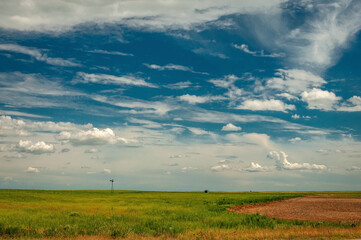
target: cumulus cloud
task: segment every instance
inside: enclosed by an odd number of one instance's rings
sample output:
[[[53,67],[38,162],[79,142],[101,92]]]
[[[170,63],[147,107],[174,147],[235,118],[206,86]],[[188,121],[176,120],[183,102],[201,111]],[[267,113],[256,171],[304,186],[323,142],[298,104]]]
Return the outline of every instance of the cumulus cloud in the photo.
[[[199,96],[186,94],[186,95],[179,96],[178,98],[183,101],[188,102],[190,104],[206,103],[209,102],[221,100],[224,100],[225,98],[221,96]]]
[[[339,108],[338,106],[337,111],[354,112],[361,111],[361,97],[357,96],[353,96],[346,101],[348,102],[343,103]]]
[[[24,171],[27,173],[39,173],[40,172],[38,168],[30,167],[30,166]]]
[[[280,152],[276,151],[271,151],[267,156],[267,157],[276,161],[276,167],[280,170],[318,170],[322,171],[323,170],[327,170],[327,166],[323,165],[314,164],[306,163],[291,163],[287,160],[288,156],[285,152],[281,151]]]
[[[136,77],[131,75],[121,76],[117,76],[105,74],[91,74],[82,72],[78,72],[75,80],[73,80],[73,83],[91,83],[104,84],[121,85],[125,85],[143,87],[157,88],[157,86],[151,83],[146,82],[143,78]]]
[[[307,103],[309,109],[317,109],[321,110],[328,111],[334,110],[337,106],[338,103],[341,98],[342,97],[338,97],[332,92],[330,92],[326,90],[323,90],[314,88],[310,91],[305,91],[301,94],[302,100],[303,101]]]
[[[289,142],[293,143],[298,142],[302,140],[300,137],[294,137],[296,138],[292,138],[288,140]]]
[[[38,142],[34,143],[32,141],[24,140],[20,140],[16,148],[17,151],[29,153],[33,154],[37,154],[52,153],[55,151],[54,145],[52,144],[47,144],[43,141]]]
[[[240,127],[236,126],[231,123],[228,123],[228,124],[222,127],[222,131],[240,131],[243,129]]]
[[[219,164],[221,165],[212,166],[211,169],[212,171],[219,172],[231,169],[231,167],[227,164]]]
[[[73,123],[67,122],[38,121],[19,120],[12,118],[9,116],[0,116],[0,135],[5,136],[29,136],[36,132],[57,132],[67,130],[67,131],[82,130],[90,129],[93,127],[91,124],[79,125]]]
[[[27,136],[31,134],[26,130],[25,131],[26,124],[23,120],[19,120],[13,119],[9,116],[0,116],[0,135],[3,136]]]
[[[58,140],[66,141],[69,142],[74,145],[97,145],[114,144],[118,142],[129,143],[126,139],[119,137],[116,136],[112,129],[108,128],[104,129],[92,128],[93,129],[82,131],[72,132],[64,131],[60,133],[57,137]]]
[[[41,61],[51,65],[61,66],[68,67],[80,66],[80,64],[78,64],[69,60],[67,60],[59,58],[54,58],[48,57],[48,55],[35,48],[32,48],[19,45],[15,44],[0,44],[0,51],[6,51],[24,54],[32,57],[39,61]]]
[[[327,82],[322,78],[312,73],[304,70],[298,69],[287,69],[289,70],[282,69],[278,69],[275,75],[277,76],[267,80],[267,87],[279,90],[280,91],[285,91],[294,94],[298,94],[302,92],[313,88],[317,88],[323,86]],[[288,98],[292,99],[296,98],[289,94]]]
[[[286,104],[283,102],[279,100],[272,99],[270,100],[248,100],[244,101],[241,105],[237,106],[236,109],[250,110],[255,111],[276,111],[287,112],[287,110],[295,110],[295,106],[293,105]]]
[[[311,119],[311,117],[309,116],[301,116],[297,114],[295,114],[291,116],[291,118],[296,120],[301,118],[307,120]]]
[[[276,53],[266,54],[265,55],[264,50],[258,51],[251,51],[248,46],[249,45],[243,44],[239,45],[235,44],[232,44],[233,47],[242,51],[253,56],[258,57],[271,57],[269,58],[283,57],[286,55],[282,53]]]
[[[154,64],[143,64],[146,66],[151,69],[154,69],[160,71],[168,70],[170,71],[174,70],[181,71],[185,71],[194,73],[198,74],[209,75],[208,73],[204,72],[199,72],[195,71],[189,67],[181,65],[171,64],[169,64],[162,66]]]
[[[269,136],[267,134],[249,133],[250,134],[245,134],[243,135],[246,139],[252,143],[260,145],[268,149],[272,147],[272,143]]]
[[[243,171],[252,172],[262,172],[267,171],[270,169],[267,167],[262,167],[260,164],[252,162],[251,163],[248,167],[244,168],[243,167]]]

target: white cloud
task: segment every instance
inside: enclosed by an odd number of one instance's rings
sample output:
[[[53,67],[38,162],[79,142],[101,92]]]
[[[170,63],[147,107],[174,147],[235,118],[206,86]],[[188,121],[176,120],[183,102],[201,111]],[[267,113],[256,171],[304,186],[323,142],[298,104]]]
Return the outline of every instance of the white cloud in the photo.
[[[242,128],[234,125],[232,123],[228,123],[228,124],[222,127],[222,131],[238,131],[242,130]]]
[[[298,142],[303,140],[299,137],[294,137],[296,138],[292,138],[288,140],[289,142],[293,143]]]
[[[131,123],[135,124],[139,124],[146,128],[151,128],[155,129],[159,128],[158,129],[163,127],[162,124],[152,121],[148,120],[134,118],[130,118],[127,120]]]
[[[293,119],[300,119],[300,115],[296,114],[295,114],[291,116]]]
[[[134,56],[134,55],[130,53],[126,53],[115,51],[110,51],[95,49],[97,50],[92,50],[87,52],[94,53],[102,54],[111,55],[127,56]]]
[[[172,110],[176,110],[178,107],[175,105],[170,105],[164,102],[156,101],[146,101],[138,99],[126,99],[118,100],[108,99],[107,97],[98,95],[97,96],[93,96],[92,99],[96,101],[109,104],[120,107],[129,108],[132,110],[128,111],[127,112],[127,113],[132,114],[151,114],[164,115],[170,111]]]
[[[231,167],[229,165],[225,164],[219,164],[221,165],[212,166],[211,169],[212,171],[219,172],[231,169]]]
[[[168,70],[173,71],[171,70],[185,71],[194,73],[198,74],[209,75],[208,73],[204,72],[199,72],[195,71],[189,67],[180,65],[173,64],[169,64],[162,66],[154,64],[143,64],[146,66],[151,69],[154,69],[160,71]]]
[[[274,151],[272,151],[266,156],[271,159],[276,160],[276,167],[280,170],[318,170],[322,171],[323,170],[327,170],[327,166],[323,165],[314,164],[306,163],[291,163],[287,160],[288,156],[285,152],[281,151],[280,152]]]
[[[184,156],[180,154],[176,154],[178,155],[172,155],[168,157],[170,158],[181,158]]]
[[[176,90],[188,88],[193,84],[189,81],[185,81],[187,82],[177,82],[179,83],[165,85],[164,87],[171,89],[178,89]]]
[[[279,11],[279,6],[280,0],[244,0],[242,1],[234,0],[226,2],[217,0],[203,1],[196,0],[191,3],[183,1],[158,1],[138,0],[139,1],[94,0],[90,2],[74,1],[57,1],[53,0],[41,1],[4,0],[0,2],[0,27],[21,30],[51,31],[60,30],[66,30],[75,25],[88,22],[104,23],[108,22],[112,23],[117,22],[135,27],[147,27],[152,29],[163,30],[170,28],[189,28],[197,24],[212,21],[217,19],[223,15],[247,13],[267,13]]]
[[[34,118],[42,118],[46,119],[50,118],[50,117],[34,114],[27,113],[15,111],[1,110],[0,111],[0,115],[1,115],[18,116]]]
[[[352,112],[361,111],[361,97],[357,96],[352,96],[354,97],[349,98],[346,103],[343,103],[339,108],[338,106],[337,111],[338,111]]]
[[[232,74],[231,75],[227,75],[220,79],[212,79],[208,81],[212,83],[215,85],[215,86],[223,88],[229,88],[234,85],[235,82],[242,79]]]
[[[198,135],[207,135],[212,134],[212,133],[202,129],[193,127],[188,127],[188,130],[192,132],[193,134]]]
[[[245,134],[243,135],[247,140],[251,142],[262,146],[268,149],[272,147],[273,144],[272,143],[269,136],[267,134],[249,133],[250,134]]]
[[[317,88],[322,86],[327,82],[322,78],[312,73],[299,69],[291,69],[287,70],[283,69],[278,69],[276,73],[275,72],[276,77],[270,78],[272,79],[267,80],[267,87],[279,90],[280,91],[285,91],[294,94],[298,94],[304,91],[317,87]],[[290,94],[287,98],[295,99]]]
[[[47,54],[43,53],[39,50],[35,48],[32,48],[19,45],[15,44],[0,44],[0,51],[6,51],[24,54],[35,58],[36,60],[44,62],[51,65],[61,66],[68,67],[80,66],[80,64],[75,63],[69,60],[67,60],[59,58],[52,58],[47,56]]]
[[[14,97],[14,93],[48,96],[65,96],[84,95],[80,93],[64,87],[56,80],[49,80],[45,78],[39,74],[26,74],[19,72],[13,72],[11,73],[0,73],[0,78],[2,85],[1,92],[6,96],[5,92],[10,92]]]
[[[308,92],[306,91],[301,94],[302,100],[308,104],[308,108],[311,109],[316,109],[323,110],[327,111],[334,110],[339,100],[341,100],[341,97],[337,97],[333,92],[330,92],[326,90],[323,90],[315,88]]]
[[[183,172],[188,172],[197,170],[198,169],[193,167],[187,166],[189,167],[184,167],[180,170]]]
[[[90,148],[92,149],[88,149],[83,152],[87,153],[97,153],[100,151],[96,148]]]
[[[227,89],[229,91],[228,92],[224,94],[230,99],[233,100],[238,100],[240,96],[244,94],[244,90],[239,88],[235,85],[235,82],[241,79],[241,78],[231,74],[232,75],[227,75],[222,78],[218,79],[212,79],[208,81],[218,87]]]
[[[361,167],[356,166],[352,166],[352,167],[346,169],[346,171],[353,172],[360,172],[361,171]]]
[[[310,120],[312,118],[309,116],[301,116],[297,114],[295,114],[291,116],[293,120],[294,118],[296,120],[301,118],[306,120]]]
[[[232,44],[233,47],[238,49],[246,53],[256,57],[271,57],[269,58],[283,57],[286,55],[282,53],[276,53],[266,54],[265,55],[264,50],[258,51],[251,51],[248,47],[248,45],[244,44],[239,45],[235,44]]]
[[[13,119],[9,116],[0,116],[0,135],[5,136],[27,136],[31,134],[26,130],[25,131],[26,124],[23,120],[19,120]]]
[[[0,116],[0,135],[7,136],[29,136],[33,134],[33,132],[56,132],[70,130],[84,130],[93,128],[91,124],[81,125],[74,124],[69,122],[57,122],[59,123],[48,121],[44,122],[36,121],[32,121],[20,120],[14,119],[9,116]]]
[[[19,159],[26,158],[26,155],[19,153],[18,153],[14,155],[5,155],[4,158],[11,159]]]
[[[267,171],[270,169],[267,167],[262,167],[260,164],[252,162],[251,163],[248,167],[244,168],[243,167],[243,171],[252,172],[262,172]]]
[[[199,96],[186,94],[186,95],[179,96],[178,98],[183,101],[188,102],[190,104],[206,103],[209,102],[220,100],[224,100],[225,98],[221,96]]]
[[[110,174],[111,172],[111,170],[109,169],[105,169],[107,168],[103,169],[103,173]]]
[[[304,24],[300,27],[291,31],[287,38],[290,50],[293,54],[292,60],[294,61],[295,65],[301,65],[312,68],[326,68],[333,65],[337,60],[341,51],[338,50],[346,47],[350,41],[361,28],[360,14],[361,10],[361,2],[357,1],[342,0],[338,1],[322,2],[313,1],[310,8],[308,8],[310,17],[306,18]],[[287,43],[282,43],[283,47],[287,47]]]
[[[17,146],[16,145],[16,150],[21,152],[25,152],[35,154],[54,153],[55,149],[53,144],[47,144],[43,141],[37,142],[33,144],[32,141],[24,140],[20,140]]]
[[[288,93],[279,93],[281,94],[276,94],[276,96],[285,98],[286,99],[290,101],[291,100],[299,100],[299,98],[295,96]]]
[[[30,166],[24,171],[27,173],[39,173],[40,172],[38,168],[30,167]]]
[[[270,100],[248,100],[244,101],[241,105],[237,106],[236,109],[240,109],[256,111],[278,111],[287,112],[287,110],[295,110],[295,106],[293,105],[286,104],[279,100],[272,99]]]
[[[142,87],[158,88],[157,86],[151,83],[146,82],[143,78],[136,77],[131,75],[123,76],[117,76],[105,74],[90,74],[82,72],[78,72],[80,73],[77,73],[77,78],[72,82],[75,83],[92,83],[103,84],[122,85],[126,85]]]
[[[112,129],[108,128],[104,129],[93,128],[89,130],[88,130],[73,132],[64,131],[60,133],[57,137],[58,140],[67,141],[73,144],[74,145],[97,145],[114,144],[118,142],[129,143],[126,139],[118,137],[115,136],[115,134]]]

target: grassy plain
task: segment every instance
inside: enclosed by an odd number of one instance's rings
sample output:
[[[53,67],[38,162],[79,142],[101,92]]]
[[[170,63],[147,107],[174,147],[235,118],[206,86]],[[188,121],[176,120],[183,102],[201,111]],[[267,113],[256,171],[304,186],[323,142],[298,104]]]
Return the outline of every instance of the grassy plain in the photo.
[[[321,194],[345,196],[361,196],[361,192],[326,192],[322,193],[298,192],[243,192],[238,193],[212,192],[208,193],[198,192],[155,192],[133,191],[115,191],[111,193],[107,191],[51,191],[29,190],[0,190],[0,238],[51,238],[102,239],[119,238],[142,239],[146,238],[155,239],[265,239],[316,238],[361,238],[361,223],[351,224],[281,220],[273,219],[255,214],[237,214],[226,210],[230,206],[270,201],[313,194]]]

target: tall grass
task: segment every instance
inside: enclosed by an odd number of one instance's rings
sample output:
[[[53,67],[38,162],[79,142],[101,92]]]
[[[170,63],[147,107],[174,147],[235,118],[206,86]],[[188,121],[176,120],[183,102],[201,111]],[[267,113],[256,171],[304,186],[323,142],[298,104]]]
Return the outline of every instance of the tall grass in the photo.
[[[256,214],[250,215],[233,213],[225,210],[230,206],[269,201],[301,196],[309,193],[272,192],[262,193],[227,193],[215,192],[206,194],[202,192],[151,192],[129,191],[115,191],[111,193],[107,191],[48,191],[26,190],[0,190],[0,237],[66,237],[82,235],[93,235],[119,237],[125,237],[135,234],[147,236],[158,236],[162,235],[175,236],[197,231],[234,230],[271,229],[288,229],[299,226],[304,227],[339,227],[344,228],[353,227],[349,224],[325,223],[279,220],[269,218]],[[361,196],[360,192],[351,194]]]

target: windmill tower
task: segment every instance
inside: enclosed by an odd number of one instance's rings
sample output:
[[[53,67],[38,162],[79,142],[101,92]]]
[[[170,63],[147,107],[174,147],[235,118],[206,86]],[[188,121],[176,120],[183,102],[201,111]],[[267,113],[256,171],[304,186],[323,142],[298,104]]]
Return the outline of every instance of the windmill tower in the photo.
[[[110,180],[111,184],[111,191],[113,194],[114,190],[113,183],[114,183],[114,179],[112,179]]]

